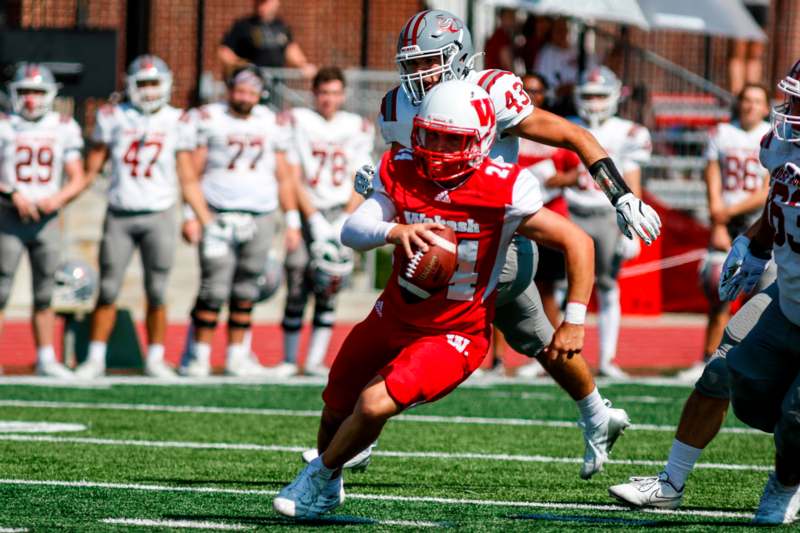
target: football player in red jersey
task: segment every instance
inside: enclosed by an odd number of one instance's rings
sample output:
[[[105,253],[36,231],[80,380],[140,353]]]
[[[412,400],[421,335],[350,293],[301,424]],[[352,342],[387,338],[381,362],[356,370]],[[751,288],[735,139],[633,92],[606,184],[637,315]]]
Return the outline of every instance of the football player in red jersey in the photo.
[[[388,419],[414,405],[437,400],[452,391],[480,365],[488,349],[497,282],[509,243],[515,231],[565,252],[569,283],[567,312],[549,347],[551,357],[568,357],[581,352],[584,334],[583,323],[594,276],[593,241],[570,221],[542,207],[541,191],[535,177],[517,165],[493,161],[487,157],[497,129],[494,108],[488,93],[475,84],[456,80],[439,84],[426,95],[414,120],[411,148],[387,152],[373,181],[373,193],[348,220],[342,231],[342,243],[362,251],[389,243],[396,244],[394,268],[390,281],[368,317],[351,331],[335,359],[323,397],[325,404],[318,433],[318,456],[274,499],[274,508],[282,515],[298,518],[313,518],[340,505],[344,499],[342,466],[376,439]],[[456,232],[458,265],[448,285],[420,303],[407,303],[397,279],[406,255],[410,259],[415,248],[425,251],[435,241],[431,230],[447,225]]]

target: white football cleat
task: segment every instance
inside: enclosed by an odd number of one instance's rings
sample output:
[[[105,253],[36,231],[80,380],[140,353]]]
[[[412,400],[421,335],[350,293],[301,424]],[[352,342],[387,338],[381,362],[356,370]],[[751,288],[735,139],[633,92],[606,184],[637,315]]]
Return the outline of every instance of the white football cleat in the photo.
[[[675,509],[680,506],[684,492],[684,488],[677,489],[670,481],[666,472],[661,472],[658,476],[644,477],[631,477],[629,482],[612,486],[608,488],[609,495],[615,498],[624,504],[637,507]]]
[[[372,451],[377,445],[377,441],[376,441],[360,452],[354,457],[348,461],[343,465],[343,469],[347,469],[356,472],[362,472],[366,470],[371,460]],[[304,462],[308,464],[310,463],[319,456],[318,452],[316,448],[312,448],[302,452],[302,458]]]
[[[606,377],[614,379],[618,379],[622,380],[631,378],[630,376],[618,366],[612,363],[608,363],[600,367],[598,371],[598,376],[602,377]]]
[[[148,358],[146,361],[144,370],[146,375],[157,378],[163,378],[168,379],[177,377],[175,370],[171,367],[162,359],[154,359],[152,360]]]
[[[682,383],[690,384],[694,384],[699,380],[702,375],[706,365],[706,362],[698,362],[692,366],[676,374],[676,379]]]
[[[607,421],[594,428],[587,428],[582,420],[577,423],[583,431],[585,446],[584,461],[580,471],[580,478],[589,479],[596,473],[601,471],[616,440],[623,434],[625,429],[631,425],[629,417],[625,410],[612,408],[610,400],[603,400],[609,411],[609,417]]]
[[[211,376],[211,369],[209,357],[198,357],[197,355],[190,353],[185,353],[180,366],[178,369],[178,374],[185,377],[202,378]]]
[[[299,370],[297,365],[292,363],[285,362],[271,367],[263,367],[265,372],[265,376],[274,379],[286,379],[298,375]]]
[[[530,379],[548,375],[543,366],[537,361],[532,361],[532,362],[519,367],[516,372],[516,377]]]
[[[786,487],[779,482],[774,472],[770,472],[768,480],[753,519],[753,523],[778,525],[776,524],[788,524],[794,522],[800,509],[800,486]]]
[[[76,377],[72,371],[62,364],[57,361],[52,361],[43,363],[41,361],[37,363],[36,370],[36,374],[40,376],[44,376],[70,380]]]
[[[79,379],[85,380],[89,380],[104,376],[106,368],[104,361],[87,359],[76,368],[74,372],[74,376]]]
[[[273,500],[273,508],[282,515],[293,518],[312,519],[317,517],[336,508],[344,502],[345,498],[342,475],[330,480],[320,471],[321,459],[317,458],[305,467],[290,485],[285,486]]]

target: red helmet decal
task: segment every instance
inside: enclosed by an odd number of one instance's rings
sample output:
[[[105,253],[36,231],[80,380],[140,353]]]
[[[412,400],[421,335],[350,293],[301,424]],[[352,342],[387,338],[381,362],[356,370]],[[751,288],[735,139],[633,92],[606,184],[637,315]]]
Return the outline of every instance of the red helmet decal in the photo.
[[[450,32],[451,33],[457,33],[461,28],[460,22],[456,19],[452,17],[446,17],[440,14],[437,18],[438,33]]]

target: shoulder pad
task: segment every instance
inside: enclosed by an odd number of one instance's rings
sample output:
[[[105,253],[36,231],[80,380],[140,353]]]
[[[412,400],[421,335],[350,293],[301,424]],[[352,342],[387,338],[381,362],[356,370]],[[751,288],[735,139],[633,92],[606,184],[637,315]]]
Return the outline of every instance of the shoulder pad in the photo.
[[[383,98],[381,104],[381,110],[380,112],[381,116],[385,122],[396,121],[397,119],[397,106],[398,94],[401,89],[399,86],[390,90]]]
[[[478,80],[477,84],[483,88],[487,93],[491,93],[492,88],[498,80],[508,75],[515,76],[512,72],[498,69],[490,69],[483,73]]]
[[[203,120],[210,120],[211,118],[211,106],[209,105],[204,105],[198,108],[198,114],[200,119]]]
[[[181,110],[181,115],[180,113],[179,121],[183,123],[189,123],[191,120],[191,110],[187,109],[188,110]]]

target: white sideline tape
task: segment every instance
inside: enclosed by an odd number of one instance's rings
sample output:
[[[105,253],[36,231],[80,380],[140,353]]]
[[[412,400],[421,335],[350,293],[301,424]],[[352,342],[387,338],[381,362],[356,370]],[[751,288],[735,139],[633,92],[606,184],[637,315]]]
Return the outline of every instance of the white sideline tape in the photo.
[[[63,437],[44,435],[0,435],[0,441],[98,445],[190,449],[303,453],[308,447],[281,445],[268,445],[245,443],[225,443],[178,441],[159,441],[81,437]],[[581,464],[583,460],[577,457],[562,457],[539,455],[500,454],[461,452],[407,451],[395,451],[374,449],[372,454],[379,457],[441,459],[462,459],[492,461]],[[739,471],[770,471],[774,468],[769,465],[760,465],[717,463],[697,463],[694,468]],[[650,460],[632,459],[622,460],[608,459],[607,464],[662,467],[664,460]]]
[[[0,527],[0,533],[22,533],[30,531],[26,528],[6,528]]]
[[[165,520],[145,519],[107,518],[100,521],[103,523],[113,525],[123,525],[139,527],[151,527],[172,528],[195,529],[218,530],[245,530],[254,529],[254,526],[248,526],[241,524],[185,520]]]
[[[676,255],[622,268],[619,273],[618,278],[621,279],[633,277],[671,268],[685,264],[702,260],[707,253],[707,248],[699,248]]]
[[[404,496],[348,493],[347,497],[354,500],[393,502],[446,504],[453,505],[465,505],[566,510],[580,510],[614,512],[630,512],[631,508],[610,504],[592,504],[549,502],[533,502],[467,499],[421,496]],[[45,486],[54,486],[61,487],[130,490],[136,490],[152,492],[173,492],[267,496],[274,496],[278,492],[273,490],[242,489],[211,487],[190,487],[126,483],[117,483],[86,481],[0,479],[0,485]],[[666,509],[642,509],[638,511],[647,513],[678,516],[697,516],[717,518],[736,518],[749,519],[753,517],[751,513],[697,509],[670,510]]]
[[[321,412],[317,410],[303,410],[201,406],[118,403],[64,402],[24,400],[0,400],[0,407],[103,410],[139,411],[152,412],[210,414],[237,414],[267,416],[308,417],[318,418]],[[391,420],[426,423],[440,423],[478,425],[521,426],[575,428],[577,422],[516,418],[469,417],[461,416],[429,415],[409,415],[398,415]],[[676,428],[668,425],[634,424],[628,430],[644,430],[666,432],[674,432]],[[748,428],[721,428],[720,433],[769,435],[759,430]]]

